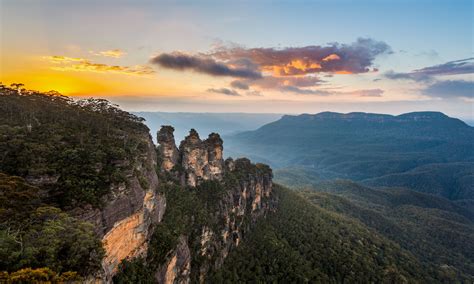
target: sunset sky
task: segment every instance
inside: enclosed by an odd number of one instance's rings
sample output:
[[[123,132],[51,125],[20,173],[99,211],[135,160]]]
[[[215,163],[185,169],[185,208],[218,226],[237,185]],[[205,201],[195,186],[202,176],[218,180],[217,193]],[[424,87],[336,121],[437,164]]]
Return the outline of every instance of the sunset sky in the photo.
[[[327,110],[344,112],[361,111],[395,114],[421,110],[436,110],[465,119],[474,119],[474,100],[473,1],[446,1],[228,1],[98,1],[0,0],[0,81],[6,84],[21,82],[28,88],[44,91],[55,90],[73,97],[103,97],[117,103],[126,110],[216,112],[314,113]]]

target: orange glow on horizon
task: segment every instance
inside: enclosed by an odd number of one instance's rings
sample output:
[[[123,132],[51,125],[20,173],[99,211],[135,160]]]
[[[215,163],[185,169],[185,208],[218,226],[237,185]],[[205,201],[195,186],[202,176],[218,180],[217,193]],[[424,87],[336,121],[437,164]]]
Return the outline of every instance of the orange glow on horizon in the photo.
[[[45,92],[53,90],[65,95],[75,97],[85,97],[96,96],[100,97],[121,96],[158,96],[163,97],[179,96],[183,94],[192,94],[195,89],[195,82],[187,84],[176,84],[175,78],[182,75],[164,72],[160,73],[161,81],[157,77],[156,73],[150,66],[140,65],[131,66],[121,65],[111,65],[96,63],[80,56],[46,55],[32,55],[18,54],[13,50],[10,56],[0,56],[0,80],[5,86],[14,83],[23,83],[27,89]]]

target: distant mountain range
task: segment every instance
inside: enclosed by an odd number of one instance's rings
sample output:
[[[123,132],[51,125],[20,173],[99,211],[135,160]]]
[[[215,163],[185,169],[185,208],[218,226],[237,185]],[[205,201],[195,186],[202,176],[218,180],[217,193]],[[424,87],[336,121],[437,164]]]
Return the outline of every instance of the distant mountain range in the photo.
[[[351,113],[345,114],[330,112],[324,112],[313,115],[306,114],[295,116],[285,115],[279,120],[265,125],[254,131],[248,131],[227,137],[225,147],[235,156],[243,155],[268,163],[277,169],[276,174],[277,179],[288,185],[296,185],[302,187],[314,185],[324,180],[339,178],[349,179],[373,186],[402,186],[419,191],[438,195],[451,199],[474,199],[474,128],[460,120],[449,117],[439,112],[415,112],[396,116],[380,114],[362,113]]]

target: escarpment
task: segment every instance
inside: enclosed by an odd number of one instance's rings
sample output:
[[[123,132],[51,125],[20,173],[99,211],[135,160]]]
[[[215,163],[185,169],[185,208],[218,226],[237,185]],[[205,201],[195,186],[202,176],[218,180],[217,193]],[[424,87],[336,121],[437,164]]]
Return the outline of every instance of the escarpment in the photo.
[[[101,281],[110,282],[116,273],[121,261],[146,255],[149,241],[155,225],[161,221],[166,207],[166,201],[165,196],[156,192],[159,183],[156,171],[157,159],[155,147],[149,134],[145,132],[137,136],[143,148],[137,156],[115,162],[115,166],[119,168],[123,177],[123,181],[111,183],[109,193],[102,197],[103,207],[93,207],[89,205],[75,207],[69,212],[74,216],[93,224],[97,236],[101,238],[106,255],[102,261],[102,270],[94,277]]]
[[[163,217],[166,202],[164,196],[156,191],[159,184],[156,170],[157,164],[156,150],[147,127],[143,123],[143,119],[122,110],[105,100],[97,99],[74,100],[56,93],[43,93],[26,90],[21,91],[0,85],[0,157],[0,173],[13,177],[21,177],[35,188],[26,192],[27,200],[37,200],[31,207],[19,206],[11,207],[10,203],[0,202],[0,220],[9,220],[0,224],[0,231],[4,231],[14,224],[16,238],[26,240],[18,246],[14,244],[4,251],[13,256],[10,262],[0,264],[0,270],[13,272],[19,269],[48,267],[58,273],[70,270],[86,279],[93,278],[108,282],[117,271],[120,263],[124,260],[146,255],[148,244],[154,228]],[[71,224],[82,234],[66,237],[67,233],[72,231]],[[14,203],[23,199],[20,195],[14,195],[9,199]],[[11,187],[13,193],[22,191],[19,183]],[[14,218],[4,213],[26,211]],[[42,236],[52,236],[40,243],[36,242]],[[5,196],[4,188],[0,185],[0,196]],[[24,248],[30,248],[31,253],[23,253]],[[0,235],[2,250],[5,239]],[[35,220],[40,213],[47,216]],[[26,241],[28,233],[35,235]]]
[[[181,283],[205,281],[209,273],[221,266],[230,251],[241,243],[245,235],[256,219],[263,216],[273,208],[271,169],[264,165],[255,165],[244,159],[223,161],[223,141],[215,132],[202,141],[195,129],[176,147],[172,126],[164,127],[158,132],[158,148],[153,144],[149,131],[142,119],[124,111],[104,100],[92,99],[77,101],[55,94],[45,94],[31,91],[21,93],[14,89],[2,87],[0,91],[0,151],[2,158],[0,165],[0,199],[10,202],[0,202],[0,240],[2,244],[0,270],[12,273],[25,269],[50,269],[55,273],[71,272],[87,282],[136,282]]]
[[[217,133],[210,134],[208,139],[202,141],[196,131],[192,129],[187,137],[181,142],[178,153],[178,157],[172,169],[165,166],[170,164],[171,160],[166,149],[173,148],[174,141],[166,140],[164,145],[160,143],[158,152],[161,156],[161,174],[167,174],[168,180],[163,182],[176,185],[164,189],[164,193],[167,197],[169,210],[164,215],[164,226],[156,228],[157,237],[153,240],[157,243],[163,243],[167,241],[162,235],[168,235],[166,224],[169,219],[177,218],[187,220],[181,229],[174,227],[171,223],[169,230],[174,232],[179,231],[173,238],[173,245],[163,249],[162,256],[154,271],[155,282],[164,283],[174,283],[205,282],[208,273],[220,267],[231,250],[239,245],[245,234],[259,217],[263,217],[268,212],[275,208],[275,201],[272,197],[272,171],[268,166],[261,164],[253,164],[247,159],[223,160],[223,142]],[[172,128],[164,126],[157,135],[162,135],[166,131],[166,137],[172,137]],[[184,208],[176,213],[173,206],[182,206],[188,202],[186,198],[190,199],[190,208]]]

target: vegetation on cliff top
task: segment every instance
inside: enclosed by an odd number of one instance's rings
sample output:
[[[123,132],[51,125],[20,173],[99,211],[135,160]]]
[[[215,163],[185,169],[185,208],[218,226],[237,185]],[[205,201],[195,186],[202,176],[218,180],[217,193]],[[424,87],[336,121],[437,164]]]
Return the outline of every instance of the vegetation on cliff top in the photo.
[[[56,273],[70,273],[85,276],[91,275],[100,269],[104,251],[100,240],[92,224],[81,221],[69,215],[69,210],[81,206],[90,205],[100,208],[103,204],[103,196],[110,192],[111,185],[125,182],[125,173],[132,172],[134,160],[145,152],[148,146],[149,138],[148,128],[142,123],[142,119],[119,109],[105,100],[91,99],[76,101],[55,92],[43,93],[24,89],[21,84],[13,84],[10,88],[0,84],[0,271],[8,271],[2,277],[43,277],[49,277],[49,282],[62,276],[54,275],[40,270],[44,268]]]
[[[124,170],[130,168],[135,158],[147,148],[143,137],[148,138],[148,128],[142,123],[142,119],[119,109],[104,99],[91,99],[76,101],[55,92],[44,93],[23,89],[19,86],[7,87],[0,84],[0,172],[26,178],[29,182],[40,185],[42,190],[48,191],[48,202],[64,209],[86,204],[101,207],[102,197],[109,192],[111,183],[125,182]]]

